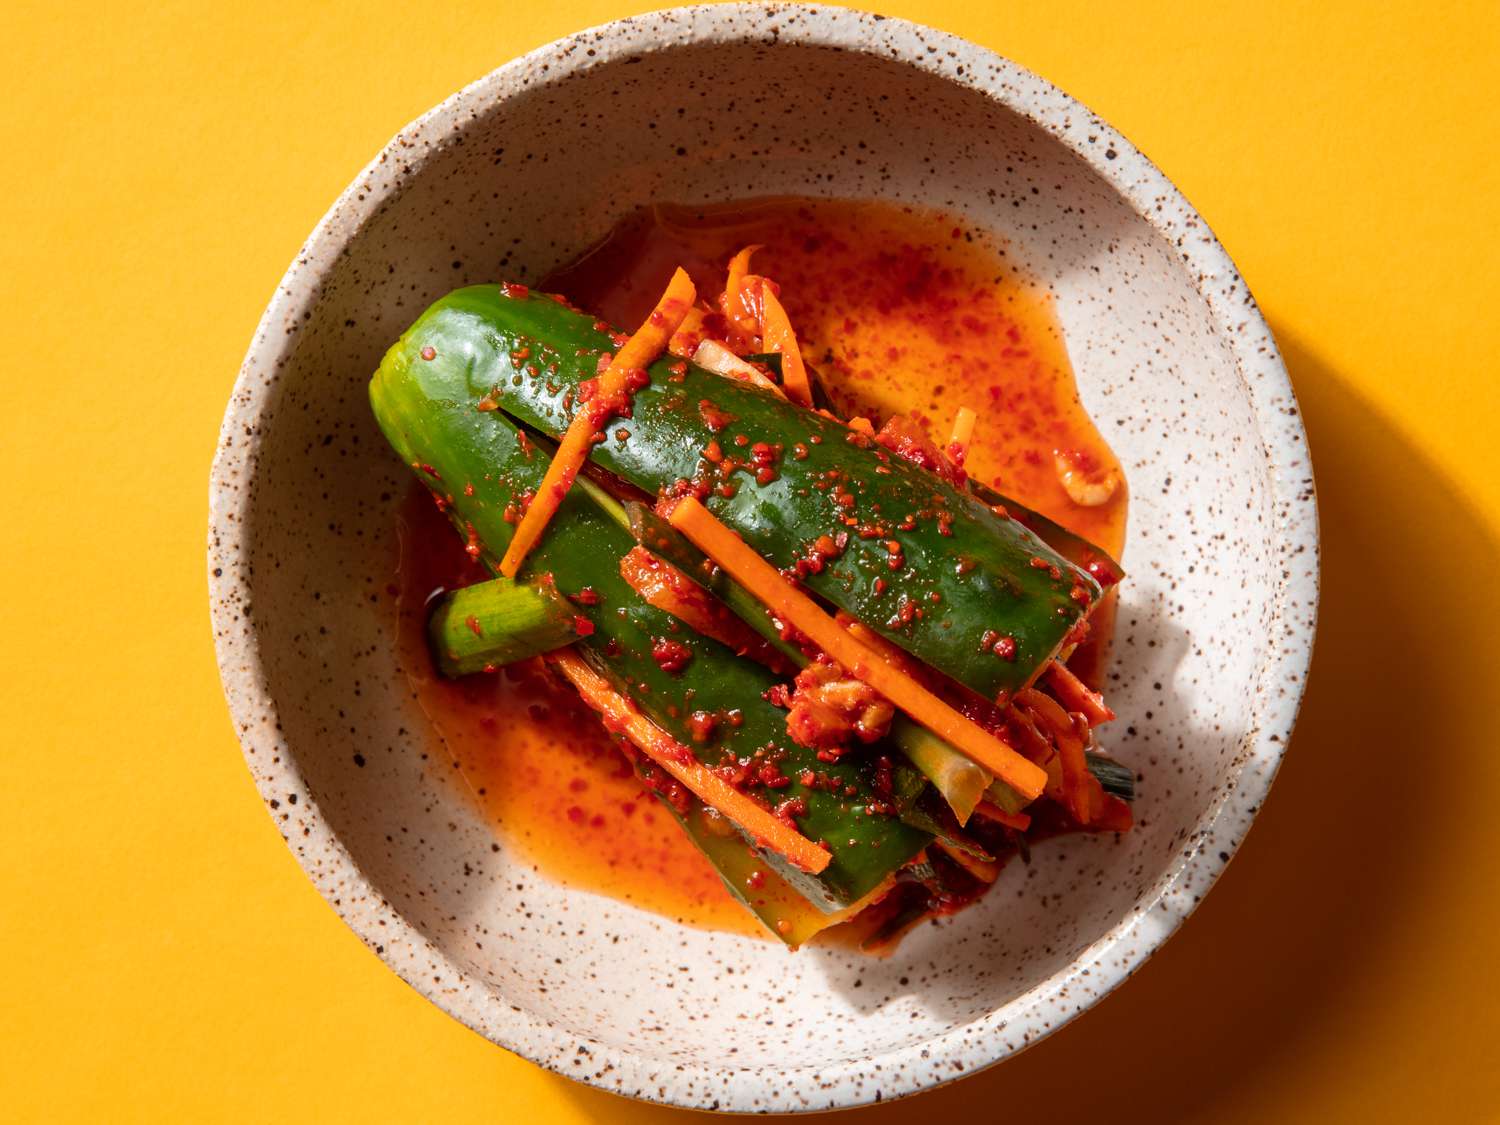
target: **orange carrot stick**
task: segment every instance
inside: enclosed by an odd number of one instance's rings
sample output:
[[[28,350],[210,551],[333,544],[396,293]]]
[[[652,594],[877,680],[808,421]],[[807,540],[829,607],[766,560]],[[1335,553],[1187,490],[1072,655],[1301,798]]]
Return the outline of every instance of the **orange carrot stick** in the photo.
[[[1115,714],[1106,704],[1101,694],[1090,690],[1061,660],[1054,660],[1049,665],[1045,674],[1047,681],[1066,710],[1083,714],[1091,727],[1116,719]]]
[[[1086,826],[1092,822],[1094,815],[1093,787],[1090,783],[1098,784],[1087,769],[1085,753],[1081,740],[1071,738],[1062,740],[1058,748],[1064,789],[1070,814],[1082,826]]]
[[[746,338],[754,338],[759,332],[759,319],[755,310],[751,307],[745,285],[751,257],[761,246],[757,244],[744,247],[730,261],[721,306],[723,313],[737,333]]]
[[[622,734],[702,801],[738,825],[760,845],[779,854],[799,869],[816,874],[824,870],[832,859],[830,853],[795,830],[789,824],[736,789],[695,758],[689,750],[657,726],[610,686],[607,680],[570,649],[552,651],[547,658],[572,683],[586,703],[600,715],[609,731]]]
[[[620,574],[646,603],[671,615],[701,634],[721,642],[738,653],[780,669],[787,664],[764,639],[716,598],[675,567],[638,544],[620,559]]]
[[[671,354],[684,358],[690,358],[704,339],[704,310],[696,306],[688,310],[679,326],[670,337],[667,349]]]
[[[990,801],[982,801],[974,808],[977,814],[1011,828],[1020,831],[1025,831],[1030,827],[1031,821],[1030,815],[1026,813],[1009,813]]]
[[[1088,826],[1103,806],[1103,790],[1099,782],[1087,768],[1084,736],[1075,720],[1082,718],[1075,712],[1068,712],[1054,699],[1034,689],[1027,689],[1017,694],[1016,703],[1029,710],[1048,731],[1057,750],[1063,802],[1079,826]]]
[[[1006,782],[1027,799],[1034,799],[1045,789],[1046,772],[934,695],[911,677],[887,663],[874,651],[862,644],[719,521],[693,497],[685,497],[670,512],[669,521],[781,619],[806,636],[847,671],[870,686],[925,727]]]
[[[811,406],[812,399],[810,383],[797,340],[785,310],[770,285],[762,280],[761,287],[761,334],[763,347],[781,356],[782,384],[789,399],[804,406]]]
[[[629,378],[641,371],[660,354],[693,305],[697,293],[686,272],[678,268],[655,308],[632,337],[620,348],[598,380],[594,395],[575,414],[533,499],[522,518],[498,568],[503,576],[513,577],[566,496],[579,470],[585,464],[600,427],[629,403]]]
[[[921,666],[916,659],[845,611],[837,611],[834,619],[859,642],[869,648],[884,660],[904,673],[920,680],[917,670]]]

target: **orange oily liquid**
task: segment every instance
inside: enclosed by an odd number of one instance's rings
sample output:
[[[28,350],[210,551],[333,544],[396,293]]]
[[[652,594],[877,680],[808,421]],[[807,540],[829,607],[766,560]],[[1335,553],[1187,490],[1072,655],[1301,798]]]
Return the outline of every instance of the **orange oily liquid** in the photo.
[[[841,414],[883,420],[895,412],[915,416],[940,446],[946,444],[955,411],[967,405],[979,414],[966,463],[969,473],[1078,532],[1118,557],[1124,542],[1127,501],[1123,480],[1110,502],[1091,509],[1074,504],[1058,480],[1053,453],[1069,452],[1106,471],[1119,465],[1079,402],[1061,333],[1048,295],[1007,266],[1001,248],[950,216],[870,202],[767,199],[707,208],[660,206],[627,216],[596,249],[538,285],[630,331],[650,312],[676,265],[686,268],[705,299],[722,291],[728,258],[744,245],[760,244],[751,269],[775,281],[808,361],[821,372]],[[434,674],[424,646],[425,601],[431,590],[481,580],[453,531],[419,487],[402,513],[400,604],[401,655],[416,694],[457,773],[491,821],[504,848],[556,882],[605,894],[694,926],[758,935],[765,931],[725,890],[713,868],[640,784],[593,714],[536,668],[519,668],[449,684]],[[1095,612],[1092,643],[1072,661],[1085,678],[1096,680],[1114,602],[1108,597]]]

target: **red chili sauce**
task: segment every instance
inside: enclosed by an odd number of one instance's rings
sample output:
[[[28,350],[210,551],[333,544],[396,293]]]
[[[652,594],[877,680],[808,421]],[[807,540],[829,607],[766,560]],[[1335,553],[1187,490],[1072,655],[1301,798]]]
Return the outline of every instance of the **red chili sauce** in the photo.
[[[967,405],[979,414],[966,464],[970,474],[1083,535],[1118,557],[1124,542],[1127,496],[1122,476],[1111,500],[1094,508],[1077,505],[1058,480],[1057,454],[1092,472],[1119,471],[1118,463],[1080,404],[1062,335],[1048,295],[1006,265],[1003,247],[951,216],[870,202],[767,199],[703,208],[660,206],[629,215],[596,248],[539,284],[619,327],[632,331],[650,311],[676,265],[687,269],[704,298],[722,291],[728,257],[745,245],[760,244],[751,268],[776,282],[807,361],[820,372],[841,414],[882,421],[894,412],[911,414],[944,446],[956,409]],[[506,849],[558,883],[607,894],[695,926],[760,935],[760,924],[728,895],[714,870],[637,779],[592,712],[529,665],[446,683],[433,671],[425,649],[425,609],[430,593],[486,578],[422,488],[416,486],[401,514],[398,613],[402,663],[455,771],[473,792]],[[1090,644],[1069,662],[1085,679],[1097,681],[1113,619],[1112,595],[1095,611]]]

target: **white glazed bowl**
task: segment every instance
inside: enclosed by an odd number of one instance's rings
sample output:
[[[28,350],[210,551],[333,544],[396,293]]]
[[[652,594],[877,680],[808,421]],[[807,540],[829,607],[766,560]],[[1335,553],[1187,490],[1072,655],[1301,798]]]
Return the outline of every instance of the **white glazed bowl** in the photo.
[[[928,1088],[1006,1057],[1054,1030],[1119,984],[1173,932],[1224,868],[1265,796],[1293,725],[1313,639],[1317,582],[1316,508],[1303,428],[1278,351],[1248,291],[1213,235],[1169,182],[1114,130],[1055,88],[991,52],[902,21],[826,8],[736,5],[664,11],[581,33],[502,67],[405,128],[335,203],[281,283],[258,329],[228,406],[211,483],[210,571],[213,619],[223,683],[252,773],[299,862],[348,924],[417,990],[492,1040],[562,1074],[631,1096],[697,1107],[763,1112],[848,1106]],[[443,767],[422,760],[426,727],[396,666],[385,616],[371,604],[388,577],[392,509],[406,478],[370,419],[365,384],[387,345],[429,302],[461,283],[535,278],[584,247],[628,209],[651,200],[691,201],[786,193],[887,198],[950,208],[1008,238],[1012,257],[1053,290],[1085,401],[1128,470],[1134,498],[1110,700],[1121,715],[1108,740],[1141,775],[1137,830],[1125,836],[1046,844],[975,909],[913,933],[889,961],[814,946],[792,956],[773,943],[691,930],[615,901],[557,887],[502,849]]]

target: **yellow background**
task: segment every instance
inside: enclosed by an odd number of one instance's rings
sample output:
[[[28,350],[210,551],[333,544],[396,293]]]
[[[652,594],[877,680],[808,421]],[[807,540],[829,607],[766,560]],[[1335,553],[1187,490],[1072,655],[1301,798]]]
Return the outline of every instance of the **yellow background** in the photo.
[[[0,199],[0,305],[6,326],[0,414],[0,1117],[25,1120],[190,1119],[661,1121],[686,1115],[633,1105],[550,1076],[469,1033],[409,990],[348,932],[305,880],[255,796],[225,714],[212,657],[204,575],[206,480],[220,415],[257,318],[298,245],[336,194],[399,126],[458,87],[524,50],[636,8],[609,0],[471,4],[10,4],[0,16],[5,163]],[[1116,124],[1178,183],[1227,244],[1278,333],[1306,414],[1321,496],[1326,555],[1323,625],[1302,725],[1264,815],[1221,884],[1172,945],[1101,1008],[1019,1059],[954,1087],[855,1120],[1211,1121],[1474,1120],[1500,1116],[1500,769],[1496,738],[1500,485],[1496,413],[1500,111],[1500,9],[1491,3],[1243,5],[896,2],[882,9],[963,34],[1041,72]]]

